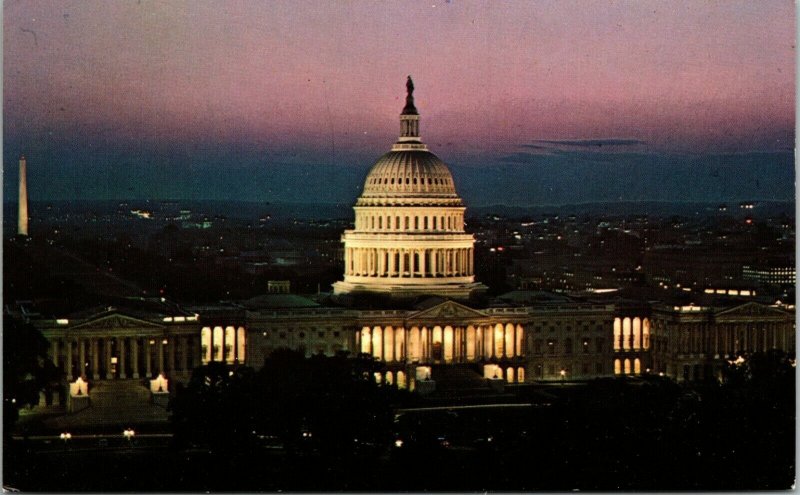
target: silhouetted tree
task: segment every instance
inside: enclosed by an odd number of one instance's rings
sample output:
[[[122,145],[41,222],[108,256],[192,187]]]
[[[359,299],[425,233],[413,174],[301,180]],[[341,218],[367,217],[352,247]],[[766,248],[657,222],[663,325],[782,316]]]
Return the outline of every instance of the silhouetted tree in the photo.
[[[49,393],[51,388],[59,383],[60,374],[48,355],[49,343],[39,330],[27,323],[23,322],[8,315],[3,316],[3,398],[4,434],[8,435],[17,419],[19,409],[28,405],[36,405],[39,401],[39,393],[43,391]]]

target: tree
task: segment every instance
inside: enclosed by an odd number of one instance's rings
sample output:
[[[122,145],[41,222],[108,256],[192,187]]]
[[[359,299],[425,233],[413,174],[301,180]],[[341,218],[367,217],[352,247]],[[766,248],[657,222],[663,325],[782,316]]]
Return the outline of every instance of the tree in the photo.
[[[218,450],[245,449],[249,446],[252,440],[250,433],[254,419],[251,399],[253,395],[254,375],[252,368],[242,366],[233,369],[222,363],[212,362],[207,365],[196,368],[187,386],[179,385],[168,407],[171,412],[170,420],[173,425],[176,445],[183,446],[194,444],[208,445]]]
[[[288,449],[293,450],[307,444],[313,435],[313,444],[327,452],[351,452],[356,438],[360,443],[386,444],[390,435],[392,403],[402,399],[402,393],[395,388],[376,385],[374,373],[384,366],[370,356],[359,355],[352,359],[344,352],[330,358],[320,354],[307,359],[302,351],[280,349],[273,352],[265,361],[263,368],[257,372],[245,367],[232,368],[222,363],[214,363],[195,369],[188,385],[177,389],[170,406],[176,442],[180,445],[203,444],[216,449],[251,447],[257,435],[277,436]]]
[[[38,404],[40,391],[49,392],[52,386],[57,385],[61,375],[48,355],[49,343],[39,330],[30,324],[4,314],[3,322],[3,397],[4,431],[9,434],[18,417],[18,410],[25,406]]]

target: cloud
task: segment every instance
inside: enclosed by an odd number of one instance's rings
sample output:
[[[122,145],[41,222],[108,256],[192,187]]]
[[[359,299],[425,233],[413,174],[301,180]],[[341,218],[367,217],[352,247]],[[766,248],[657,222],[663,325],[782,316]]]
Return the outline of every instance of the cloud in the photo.
[[[535,144],[527,144],[522,146],[537,149],[547,148],[541,146],[541,144],[572,147],[592,147],[615,146],[630,146],[647,144],[645,142],[637,139],[625,139],[608,138],[604,139],[589,139],[567,140],[538,140],[534,141]]]

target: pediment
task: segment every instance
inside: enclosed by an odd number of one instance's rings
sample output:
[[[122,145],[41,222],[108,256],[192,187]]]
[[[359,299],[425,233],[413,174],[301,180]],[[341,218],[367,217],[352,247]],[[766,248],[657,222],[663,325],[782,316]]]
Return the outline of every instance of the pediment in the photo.
[[[445,301],[445,302],[413,314],[408,317],[409,320],[436,319],[447,319],[452,320],[456,319],[487,318],[486,314],[480,311],[468,307],[454,301]]]
[[[163,328],[163,326],[149,321],[118,313],[113,313],[98,317],[82,323],[70,328],[75,329],[85,329],[90,330],[94,329],[101,330],[128,328]]]
[[[754,317],[777,316],[786,317],[787,313],[780,309],[753,302],[749,302],[742,305],[720,311],[715,314],[717,319],[724,318]]]

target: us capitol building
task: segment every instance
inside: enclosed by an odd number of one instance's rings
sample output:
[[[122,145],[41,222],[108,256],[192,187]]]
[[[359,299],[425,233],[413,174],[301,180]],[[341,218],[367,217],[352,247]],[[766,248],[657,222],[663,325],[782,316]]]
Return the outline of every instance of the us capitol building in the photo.
[[[146,301],[133,308],[103,307],[53,318],[27,314],[27,318],[50,340],[52,358],[70,383],[78,379],[103,382],[165,378],[171,383],[187,380],[193,368],[212,361],[259,368],[270,353],[279,348],[303,349],[306,354],[368,353],[386,365],[375,378],[381,383],[428,392],[444,384],[453,373],[490,384],[493,380],[507,384],[536,381],[589,379],[624,375],[663,374],[678,381],[717,378],[723,362],[736,359],[739,353],[779,349],[795,351],[794,308],[736,300],[676,306],[665,302],[641,302],[618,299],[575,299],[557,294],[517,292],[491,300],[485,297],[486,286],[474,280],[474,237],[464,231],[465,208],[448,167],[424,144],[420,136],[420,117],[413,100],[413,83],[408,78],[406,104],[400,115],[400,138],[370,169],[355,207],[355,228],[344,232],[344,278],[333,286],[333,295],[323,304],[291,293],[287,284],[272,283],[264,295],[245,301],[201,307],[180,306],[162,300]]]

